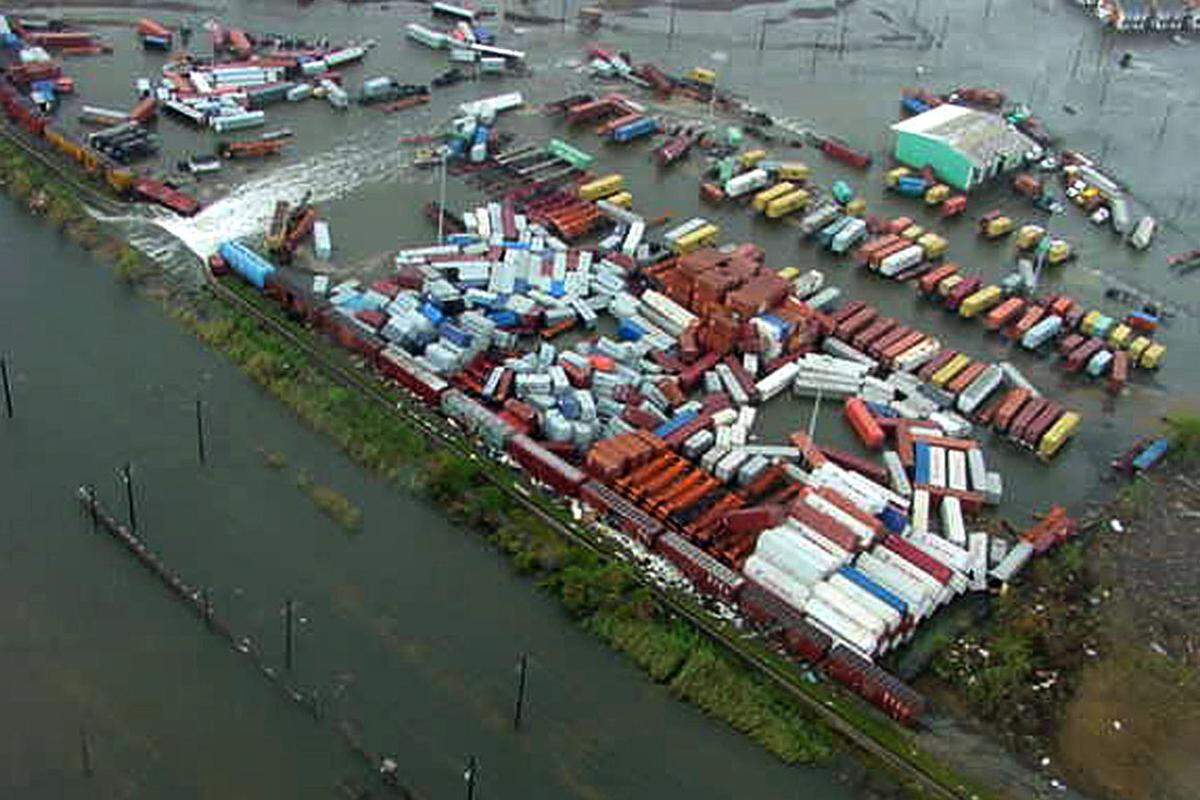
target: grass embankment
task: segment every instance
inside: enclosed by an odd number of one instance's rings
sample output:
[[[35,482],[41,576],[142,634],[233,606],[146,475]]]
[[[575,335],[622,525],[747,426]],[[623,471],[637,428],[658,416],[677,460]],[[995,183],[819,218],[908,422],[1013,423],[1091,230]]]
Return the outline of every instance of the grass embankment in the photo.
[[[1200,542],[1195,521],[1200,515],[1200,416],[1182,415],[1167,419],[1176,450],[1165,463],[1123,487],[1096,515],[1095,531],[1032,564],[1022,583],[997,601],[992,617],[982,629],[946,645],[934,662],[934,676],[975,715],[993,724],[1015,749],[1038,758],[1049,757],[1053,769],[1064,771],[1069,781],[1098,796],[1140,800],[1193,797],[1200,782],[1200,658],[1196,657]]]
[[[9,194],[32,213],[43,218],[60,231],[69,239],[113,266],[115,272],[119,279],[128,284],[141,284],[157,272],[156,266],[118,236],[106,230],[88,214],[82,203],[74,196],[73,191],[56,180],[47,168],[30,160],[24,152],[5,138],[0,137],[0,183]]]

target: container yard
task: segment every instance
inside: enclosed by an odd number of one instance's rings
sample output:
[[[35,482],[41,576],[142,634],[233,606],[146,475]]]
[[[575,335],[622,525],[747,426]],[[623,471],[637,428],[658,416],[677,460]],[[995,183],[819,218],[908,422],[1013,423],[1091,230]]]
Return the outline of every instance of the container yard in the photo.
[[[1095,157],[1049,137],[1044,123],[994,89],[965,89],[947,76],[901,95],[908,120],[950,106],[1008,120],[1020,143],[996,178],[952,182],[908,146],[903,165],[890,157],[896,92],[874,133],[827,118],[803,129],[729,90],[717,66],[686,66],[634,38],[637,48],[544,41],[475,19],[469,10],[437,4],[384,40],[349,35],[285,44],[256,32],[219,26],[204,45],[218,60],[168,62],[158,54],[181,47],[176,30],[151,19],[137,24],[141,75],[152,76],[146,96],[76,96],[54,111],[31,106],[18,81],[0,89],[7,118],[119,195],[159,207],[161,227],[181,238],[219,282],[252,287],[430,411],[630,551],[664,585],[683,592],[904,725],[918,726],[929,704],[893,675],[911,642],[936,627],[960,598],[1006,588],[1029,562],[1076,535],[1071,509],[1092,480],[1096,449],[1118,450],[1112,430],[1175,380],[1193,348],[1179,339],[1193,323],[1184,301],[1097,261],[1103,251],[1162,263],[1179,238]],[[165,167],[204,141],[223,171],[179,176]],[[397,234],[359,221],[380,208],[406,209]],[[579,64],[555,81],[543,46]],[[396,49],[420,63],[419,71],[395,68]],[[321,154],[344,147],[341,167]],[[239,207],[239,183],[253,187]]]

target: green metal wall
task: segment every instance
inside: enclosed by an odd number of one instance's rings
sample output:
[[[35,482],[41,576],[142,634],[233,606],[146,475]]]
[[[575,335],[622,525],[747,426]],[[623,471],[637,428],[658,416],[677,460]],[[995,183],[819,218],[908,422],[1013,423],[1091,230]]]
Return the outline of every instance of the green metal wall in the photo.
[[[945,144],[911,133],[897,132],[895,155],[897,160],[908,166],[919,169],[929,166],[940,180],[964,192],[971,187],[971,164],[968,159]]]

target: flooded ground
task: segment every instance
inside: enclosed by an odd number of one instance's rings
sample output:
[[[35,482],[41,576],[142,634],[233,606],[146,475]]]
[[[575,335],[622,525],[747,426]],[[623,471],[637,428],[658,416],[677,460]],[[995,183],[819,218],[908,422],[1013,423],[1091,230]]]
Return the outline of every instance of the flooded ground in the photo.
[[[1080,437],[1049,467],[996,441],[988,453],[1009,489],[1005,513],[1017,520],[1053,500],[1078,505],[1098,490],[1109,455],[1177,405],[1197,402],[1197,277],[1172,275],[1163,256],[1198,245],[1190,225],[1198,209],[1188,138],[1200,119],[1190,77],[1196,51],[1161,40],[1108,41],[1068,3],[989,2],[985,7],[928,1],[857,3],[832,16],[807,14],[807,3],[682,12],[658,5],[608,13],[605,29],[589,36],[552,24],[501,36],[530,53],[531,76],[440,89],[427,107],[392,115],[357,107],[338,115],[320,101],[270,107],[268,126],[296,129],[297,141],[284,159],[238,167],[198,188],[214,204],[193,221],[158,220],[188,246],[172,245],[140,212],[127,221],[137,241],[183,275],[222,238],[256,234],[276,198],[313,193],[332,228],[339,271],[378,269],[387,251],[434,238],[419,206],[438,195],[434,175],[410,167],[414,152],[397,139],[430,131],[464,100],[510,90],[525,92],[530,108],[505,116],[502,127],[532,141],[559,135],[600,156],[600,168],[623,171],[643,214],[718,215],[725,242],[754,241],[766,248],[770,266],[819,266],[843,290],[974,355],[1011,359],[1045,391],[1085,414]],[[789,770],[666,696],[597,644],[571,629],[528,586],[509,577],[494,555],[416,504],[371,482],[149,308],[125,296],[83,258],[15,219],[5,206],[5,236],[31,260],[8,270],[3,342],[19,361],[19,421],[2,452],[17,479],[5,485],[10,528],[3,674],[32,688],[3,712],[28,723],[10,747],[6,773],[33,797],[98,796],[74,779],[82,725],[95,737],[99,796],[165,796],[186,785],[198,796],[326,796],[339,777],[362,775],[337,738],[278,701],[245,666],[204,637],[115,548],[84,536],[68,494],[80,480],[103,482],[126,457],[139,466],[147,531],[185,575],[216,587],[219,606],[258,640],[278,643],[280,602],[292,595],[305,611],[299,668],[379,750],[395,752],[416,785],[436,796],[459,790],[459,769],[468,752],[481,756],[490,792],[547,797],[851,795],[831,773]],[[1177,312],[1161,338],[1170,349],[1162,372],[1137,374],[1127,395],[1113,401],[1100,388],[985,336],[980,328],[919,302],[909,288],[872,280],[740,210],[703,208],[696,197],[697,160],[662,174],[651,167],[645,144],[619,149],[539,115],[534,105],[578,90],[604,90],[576,70],[587,44],[598,41],[677,71],[699,64],[719,69],[721,87],[751,98],[769,112],[873,150],[882,165],[901,86],[993,85],[1027,101],[1068,144],[1103,158],[1166,228],[1152,250],[1138,255],[1070,209],[1049,224],[1081,253],[1077,262],[1045,277],[1057,287],[1112,314],[1129,310],[1102,297],[1111,285],[1137,291]],[[364,65],[346,71],[349,87],[381,73],[423,83],[447,67],[444,57],[403,40],[402,24],[428,18],[417,4],[295,6],[236,2],[216,8],[147,8],[166,23],[217,16],[255,30],[378,41]],[[133,78],[156,74],[164,58],[140,51],[130,29],[105,26],[115,54],[68,64],[80,91],[61,114],[72,119],[79,102],[121,108],[133,105]],[[883,195],[881,168],[865,174],[841,168],[812,151],[774,147],[773,154],[808,161],[820,183],[843,177],[868,198],[872,213],[934,219],[921,207]],[[353,541],[320,517],[293,485],[301,467],[349,495],[367,512],[365,533]],[[1011,244],[981,244],[967,220],[935,227],[951,240],[951,257],[970,270],[998,278],[1011,264]],[[521,648],[535,652],[536,727],[522,739],[506,731],[513,664]],[[214,405],[215,467],[202,474],[194,465],[190,407],[198,391]],[[162,119],[163,170],[188,154],[213,151],[216,137]],[[809,405],[780,397],[762,417],[760,441],[775,441],[808,418]],[[999,189],[972,198],[970,216],[996,206],[1022,221],[1042,216]],[[817,436],[833,445],[850,444],[838,413],[824,414]],[[67,10],[90,19],[130,20],[130,11],[88,5]],[[257,447],[283,452],[289,465],[279,472],[264,468]],[[706,109],[682,102],[661,110],[672,117],[705,119]],[[447,192],[452,206],[479,198],[453,178]],[[1135,53],[1129,70],[1114,65],[1124,48]],[[79,364],[104,365],[103,373],[85,378]]]

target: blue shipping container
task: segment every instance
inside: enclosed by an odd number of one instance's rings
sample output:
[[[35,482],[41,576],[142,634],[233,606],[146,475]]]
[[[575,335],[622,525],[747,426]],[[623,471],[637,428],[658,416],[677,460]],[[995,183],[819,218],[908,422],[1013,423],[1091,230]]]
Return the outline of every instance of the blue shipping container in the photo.
[[[901,534],[908,527],[908,519],[902,512],[891,506],[886,506],[883,510],[876,515],[878,519],[882,522],[887,530],[896,534]]]
[[[873,416],[880,418],[899,418],[899,413],[888,406],[878,403],[870,401],[866,401],[866,406]]]
[[[930,109],[928,105],[916,98],[912,97],[903,97],[901,100],[901,107],[907,114],[914,115],[922,113]]]
[[[930,477],[930,449],[929,445],[919,442],[914,445],[914,483],[920,485],[928,485]]]
[[[1156,440],[1135,457],[1132,462],[1132,466],[1135,471],[1142,471],[1152,467],[1168,452],[1170,444],[1169,440],[1165,438],[1161,438]]]
[[[444,320],[444,316],[443,312],[431,303],[427,301],[422,303],[420,308],[420,312],[435,325],[439,325]]]
[[[494,322],[498,328],[514,328],[520,326],[520,317],[513,311],[504,309],[489,311],[487,314],[488,318]]]
[[[839,573],[900,613],[902,617],[907,617],[908,611],[907,603],[894,594],[855,568],[851,567],[843,567],[839,569]]]
[[[902,195],[910,197],[918,197],[923,196],[928,187],[928,183],[923,178],[912,176],[900,177],[896,185],[896,191]]]
[[[658,131],[658,124],[654,119],[644,118],[622,126],[614,130],[611,135],[612,141],[620,143],[631,141],[634,139],[654,134]]]
[[[679,413],[655,429],[654,434],[661,438],[670,434],[697,418],[699,412],[693,411]]]
[[[645,331],[640,326],[628,319],[624,319],[618,324],[617,335],[618,339],[622,341],[637,341],[645,335]]]
[[[275,267],[256,253],[240,243],[230,241],[220,244],[218,252],[231,269],[252,285],[260,289],[264,288],[266,281],[275,271]]]

